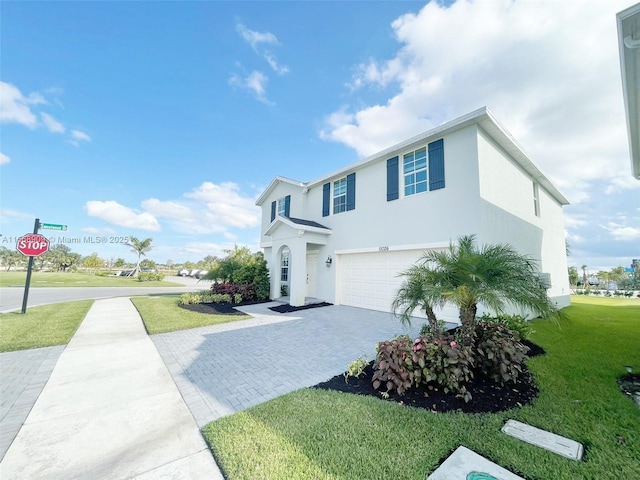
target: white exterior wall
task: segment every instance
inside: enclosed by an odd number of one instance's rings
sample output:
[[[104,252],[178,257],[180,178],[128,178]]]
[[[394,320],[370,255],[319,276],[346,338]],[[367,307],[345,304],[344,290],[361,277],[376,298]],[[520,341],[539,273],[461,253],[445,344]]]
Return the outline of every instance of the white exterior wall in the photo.
[[[461,235],[477,234],[478,243],[509,243],[519,251],[540,261],[540,271],[551,274],[552,286],[548,293],[561,306],[567,306],[569,289],[566,266],[562,204],[539,185],[540,218],[535,215],[532,176],[475,122],[458,129],[452,129],[412,142],[406,142],[402,149],[392,150],[329,177],[305,185],[284,181],[276,182],[260,201],[262,208],[262,233],[261,242],[271,273],[272,297],[279,297],[279,253],[285,244],[291,251],[290,280],[292,306],[304,301],[307,252],[318,252],[316,297],[332,303],[340,303],[341,260],[347,255],[385,250],[392,252],[405,251],[445,247]],[[404,153],[426,146],[440,138],[444,141],[445,188],[404,197],[403,192],[402,157]],[[291,194],[290,217],[314,221],[329,228],[332,234],[316,236],[310,232],[283,224],[272,230],[268,236],[264,234],[271,225],[271,202]],[[354,210],[333,214],[333,182],[352,173],[356,174],[356,204]],[[387,181],[386,160],[397,155],[399,159],[399,199],[387,202]],[[332,183],[330,216],[322,217],[323,187],[324,183]],[[331,267],[324,266],[328,256],[332,258]]]
[[[539,261],[540,272],[550,273],[552,286],[548,293],[561,308],[569,304],[569,288],[566,259],[562,205],[545,190],[542,185],[538,185],[539,216],[535,215],[533,187],[534,179],[485,133],[478,128],[479,171],[480,191],[483,206],[482,210],[483,226],[478,237],[479,243],[509,243],[520,252],[528,255]]]

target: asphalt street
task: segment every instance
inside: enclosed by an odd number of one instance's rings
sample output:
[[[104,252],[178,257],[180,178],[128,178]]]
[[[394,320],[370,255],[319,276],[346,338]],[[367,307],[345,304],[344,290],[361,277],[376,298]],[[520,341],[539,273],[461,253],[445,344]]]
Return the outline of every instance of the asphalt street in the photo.
[[[211,281],[201,281],[188,277],[166,277],[167,281],[184,284],[180,287],[38,287],[30,286],[27,308],[41,305],[88,299],[95,299],[163,293],[182,293],[209,289]],[[0,313],[16,310],[19,310],[22,306],[24,291],[24,287],[5,287],[0,289]]]

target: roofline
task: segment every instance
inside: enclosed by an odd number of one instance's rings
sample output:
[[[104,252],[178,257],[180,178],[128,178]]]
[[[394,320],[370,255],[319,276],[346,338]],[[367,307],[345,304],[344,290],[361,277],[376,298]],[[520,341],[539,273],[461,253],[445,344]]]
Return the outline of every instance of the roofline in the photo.
[[[278,215],[270,224],[265,231],[263,235],[270,236],[280,223],[288,226],[296,230],[306,231],[326,235],[330,235],[334,232],[328,228],[323,228],[315,227],[307,225],[299,224],[295,223],[286,217]]]
[[[302,188],[310,188],[327,182],[334,178],[341,177],[352,171],[358,170],[371,164],[386,158],[399,150],[407,149],[413,145],[437,139],[472,125],[478,125],[506,151],[526,171],[549,193],[562,205],[568,205],[569,201],[552,182],[529,157],[514,138],[500,123],[489,109],[485,106],[463,116],[438,126],[354,163],[316,179],[308,183],[298,182],[279,176],[275,178],[257,200],[255,205],[261,205],[268,194],[281,182],[286,182]]]
[[[488,108],[484,106],[472,112],[420,134],[352,164],[323,176],[306,184],[309,188],[319,184],[325,183],[332,178],[344,176],[347,172],[357,170],[385,158],[399,150],[407,149],[414,144],[423,143],[432,139],[435,140],[441,137],[475,124],[482,126],[483,121],[486,127],[492,124],[495,128],[488,129],[483,127],[484,131],[513,156],[517,163],[523,168],[561,204],[566,205],[570,203],[567,199],[553,183],[529,157],[515,139],[502,125]],[[504,148],[512,145],[515,149]]]
[[[260,206],[264,200],[275,187],[281,183],[287,183],[299,187],[304,187],[305,185],[304,183],[297,181],[281,176],[276,176],[270,183],[260,196],[258,198],[254,204]]]

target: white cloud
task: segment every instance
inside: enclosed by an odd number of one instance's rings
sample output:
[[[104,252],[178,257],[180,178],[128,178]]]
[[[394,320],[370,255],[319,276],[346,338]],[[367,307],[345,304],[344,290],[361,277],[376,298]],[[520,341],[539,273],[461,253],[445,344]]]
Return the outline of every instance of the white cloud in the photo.
[[[80,141],[84,141],[88,142],[91,141],[91,137],[87,134],[81,131],[77,130],[72,130],[71,133],[71,143],[72,143],[77,146],[78,145]]]
[[[238,185],[232,182],[226,182],[219,185],[209,182],[205,182],[191,192],[185,194],[185,197],[197,200],[202,202],[206,205],[208,218],[216,225],[220,225],[225,227],[246,228],[251,228],[259,225],[261,212],[260,208],[255,205],[255,198],[249,197],[242,195]]]
[[[0,153],[0,165],[10,164],[10,157],[1,152]]]
[[[385,100],[363,107],[343,108],[328,117],[326,127],[319,133],[323,139],[336,141],[353,148],[362,156],[377,152],[407,138],[485,105],[489,106],[541,167],[558,185],[582,182],[584,189],[576,195],[582,199],[590,181],[597,179],[613,180],[620,171],[629,172],[626,131],[620,82],[615,13],[629,5],[627,1],[590,2],[587,9],[578,2],[474,1],[459,1],[449,7],[433,0],[418,12],[401,16],[391,24],[400,47],[393,56],[357,66],[350,87],[357,89],[372,87],[379,93],[390,92]]]
[[[8,209],[0,209],[0,217],[5,221],[12,219],[16,219],[20,220],[25,219],[36,219],[34,214]]]
[[[268,32],[263,33],[254,31],[247,28],[242,24],[238,23],[236,27],[237,30],[245,41],[250,44],[255,51],[260,44],[265,44],[278,45],[279,43],[276,36],[272,33]]]
[[[46,103],[43,97],[37,93],[32,93],[28,96],[24,96],[17,87],[9,83],[0,81],[0,122],[5,123],[15,123],[23,125],[33,129],[37,126],[37,117],[31,110],[30,106]]]
[[[48,130],[53,133],[65,133],[65,127],[52,116],[46,113],[42,112],[40,114],[43,123]]]
[[[629,226],[613,222],[609,222],[608,224],[602,226],[602,228],[606,229],[612,236],[615,240],[624,241],[636,240],[640,240],[640,227]]]
[[[128,228],[145,230],[150,231],[160,231],[161,227],[154,215],[148,212],[141,212],[122,205],[115,201],[88,201],[85,205],[85,210],[89,216],[96,217],[112,224]]]
[[[268,105],[275,105],[266,96],[266,86],[268,82],[268,77],[259,71],[253,71],[244,79],[235,74],[231,76],[229,82],[233,85],[251,91],[256,99]]]

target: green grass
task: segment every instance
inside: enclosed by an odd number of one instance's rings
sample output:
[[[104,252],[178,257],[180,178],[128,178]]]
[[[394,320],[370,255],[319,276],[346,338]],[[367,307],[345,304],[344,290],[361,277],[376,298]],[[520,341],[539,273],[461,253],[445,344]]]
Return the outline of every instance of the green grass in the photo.
[[[555,480],[640,478],[640,410],[617,387],[616,378],[626,373],[624,365],[631,365],[635,371],[640,371],[640,304],[623,299],[573,297],[574,304],[566,310],[567,318],[559,327],[550,322],[535,320],[533,340],[545,348],[548,354],[530,360],[529,365],[538,382],[540,394],[532,405],[498,414],[433,413],[372,398],[330,391],[303,389],[206,425],[203,433],[229,480],[275,479],[369,479],[407,479],[424,480],[458,445],[464,445],[519,475],[531,479],[551,478]],[[586,450],[583,461],[576,462],[505,435],[499,430],[507,419],[516,419],[581,442]]]
[[[155,334],[225,323],[252,318],[248,315],[216,315],[199,313],[186,310],[178,307],[179,295],[163,295],[165,296],[141,297],[133,297],[131,300],[141,316],[149,334]]]
[[[31,278],[30,287],[137,287],[178,286],[184,286],[177,283],[165,281],[158,281],[140,282],[130,277],[103,277],[88,273],[54,272],[33,272]],[[0,272],[0,287],[24,287],[26,279],[26,271],[18,272],[10,271],[12,272]]]
[[[3,352],[67,344],[86,315],[94,300],[83,300],[28,308],[24,316],[18,312],[12,312],[0,314],[0,352]]]

